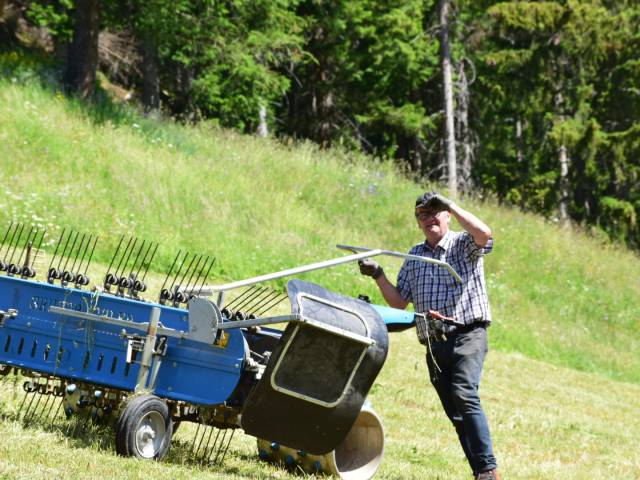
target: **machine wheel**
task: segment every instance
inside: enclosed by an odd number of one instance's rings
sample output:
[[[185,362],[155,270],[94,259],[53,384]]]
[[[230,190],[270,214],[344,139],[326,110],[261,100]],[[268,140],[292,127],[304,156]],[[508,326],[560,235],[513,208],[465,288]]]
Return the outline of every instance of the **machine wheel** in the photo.
[[[166,455],[169,449],[173,431],[173,426],[166,403],[154,395],[141,395],[130,400],[123,409],[116,425],[115,436],[117,453],[124,456],[133,456],[138,458],[160,460]]]

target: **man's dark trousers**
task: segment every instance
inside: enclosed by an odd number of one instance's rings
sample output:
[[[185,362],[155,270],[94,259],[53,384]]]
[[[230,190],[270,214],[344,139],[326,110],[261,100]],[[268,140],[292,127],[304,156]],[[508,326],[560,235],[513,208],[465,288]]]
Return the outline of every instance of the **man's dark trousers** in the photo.
[[[494,454],[487,420],[481,405],[478,390],[484,360],[488,350],[487,333],[485,326],[479,326],[467,332],[447,335],[447,341],[430,341],[433,356],[439,369],[435,367],[431,355],[427,351],[427,360],[431,381],[437,392],[447,415],[454,425],[463,449],[474,474],[496,468],[496,460]]]

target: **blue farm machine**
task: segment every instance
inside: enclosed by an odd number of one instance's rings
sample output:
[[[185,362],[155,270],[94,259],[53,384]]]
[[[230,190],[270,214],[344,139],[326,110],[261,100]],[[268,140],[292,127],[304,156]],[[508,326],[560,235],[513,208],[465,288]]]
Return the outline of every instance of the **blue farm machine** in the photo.
[[[11,223],[0,246],[0,375],[20,376],[25,393],[19,413],[31,419],[37,411],[102,421],[113,426],[117,454],[159,460],[167,454],[174,430],[184,421],[197,424],[191,451],[222,462],[236,428],[257,439],[259,457],[312,472],[323,472],[347,479],[365,479],[374,476],[384,453],[384,430],[380,419],[365,399],[387,356],[389,330],[412,327],[416,319],[415,314],[373,305],[295,278],[288,281],[286,294],[263,286],[264,282],[379,255],[410,256],[388,251],[339,246],[351,251],[350,255],[228,284],[212,286],[204,284],[215,260],[211,257],[178,253],[155,302],[145,299],[147,273],[159,244],[122,236],[100,286],[89,287],[88,269],[98,238],[63,229],[49,261],[41,248],[45,232]],[[288,299],[290,314],[270,315],[276,306]],[[49,266],[40,278],[36,271],[37,263]],[[446,264],[441,264],[454,276],[458,275]],[[416,261],[440,262],[416,257]]]

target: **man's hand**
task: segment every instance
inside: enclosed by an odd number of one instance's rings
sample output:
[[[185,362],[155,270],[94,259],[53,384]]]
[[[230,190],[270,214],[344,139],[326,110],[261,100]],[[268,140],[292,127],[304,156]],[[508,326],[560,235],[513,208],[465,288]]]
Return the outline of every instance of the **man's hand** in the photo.
[[[383,268],[376,262],[370,258],[366,258],[358,261],[361,275],[369,276],[375,279],[379,278],[383,273]]]
[[[439,211],[450,211],[453,204],[453,202],[440,194],[436,193],[428,202],[425,207],[433,208]]]

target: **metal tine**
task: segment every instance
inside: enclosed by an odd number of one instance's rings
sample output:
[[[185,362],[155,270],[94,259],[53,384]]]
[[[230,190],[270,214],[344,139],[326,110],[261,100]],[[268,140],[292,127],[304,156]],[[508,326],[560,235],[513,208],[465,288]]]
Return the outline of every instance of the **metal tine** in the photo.
[[[221,428],[220,430],[218,427],[216,436],[213,444],[207,456],[207,462],[211,464],[211,457],[213,453],[216,449],[218,445],[218,441],[221,433]]]
[[[146,242],[147,241],[143,239],[143,241],[138,250],[133,262],[131,271],[129,277],[134,279],[133,275],[135,270],[135,267],[137,263],[141,253],[145,245]]]
[[[113,265],[121,246],[123,241],[125,237],[124,233],[121,237],[117,247],[107,270],[106,277],[110,272],[111,268]]]
[[[135,249],[136,244],[138,239],[134,237],[134,241],[130,249],[128,249],[128,254],[123,266],[122,267],[122,271],[123,272],[119,273],[119,268],[116,272],[116,276],[121,277],[123,277],[128,263],[132,253]],[[126,254],[126,249],[125,252]]]
[[[24,245],[21,250],[20,254],[17,260],[16,265],[20,266],[22,261],[22,258],[29,245],[33,231],[34,231],[33,225],[30,229],[26,239]],[[38,231],[36,228],[36,236]]]
[[[64,265],[61,270],[62,272],[67,271],[67,267],[69,260],[79,236],[79,232],[75,232],[75,235],[68,254],[66,254],[66,259]],[[63,251],[62,256],[65,256],[66,251],[66,247]],[[70,234],[70,236],[74,233],[73,230]]]
[[[251,297],[241,305],[236,308],[239,310],[242,308],[246,310],[247,310],[257,301],[259,302],[261,298],[263,298],[265,294],[269,295],[271,291],[268,287],[262,287],[260,292],[259,292],[255,295]]]
[[[193,287],[190,288],[192,289],[187,288],[184,290],[189,291],[190,291],[190,295],[191,297],[196,296],[196,287],[200,280],[202,274],[207,265],[209,258],[210,257],[206,256],[198,274],[195,279]],[[198,266],[200,262],[196,265],[196,271]],[[192,279],[190,279],[187,285],[189,285],[191,280]]]
[[[214,428],[211,426],[209,426],[209,435],[203,451],[201,457],[201,463],[204,463],[204,459],[206,458],[206,455],[208,448],[213,432]]]
[[[252,286],[248,288],[244,291],[238,297],[234,298],[231,302],[227,304],[227,308],[231,309],[248,294],[248,293],[257,288],[260,288],[256,285],[252,285]]]
[[[162,295],[162,291],[163,291],[166,285],[167,280],[168,280],[175,265],[176,264],[181,253],[181,250],[179,250],[167,274],[160,290],[160,295]]]
[[[159,245],[160,244],[156,243],[153,252],[146,265],[147,265],[144,271],[143,276],[141,281],[144,282],[145,279],[149,269],[151,263],[156,254]],[[141,265],[141,267],[143,266],[146,259],[146,253],[145,256]]]
[[[191,456],[191,458],[194,454],[194,449],[196,441],[201,425],[202,424],[198,422],[197,425],[197,427],[192,444],[189,456]]]
[[[65,255],[66,250],[69,242],[74,232],[73,230],[70,230],[67,235],[66,241],[60,254],[60,258],[59,258],[57,267],[55,268],[59,271],[60,271],[61,263],[62,263],[62,259]]]
[[[20,223],[17,223],[9,240],[7,247],[7,251],[3,257],[3,261],[6,261],[10,251],[11,251],[12,245],[16,234],[21,225]]]
[[[23,421],[25,425],[30,423],[33,418],[34,418],[39,406],[43,396],[44,396],[41,392],[36,392],[38,396],[38,399],[34,406],[33,410],[28,410],[29,413],[30,411],[30,415],[25,414]]]
[[[78,266],[78,272],[77,270],[78,275],[79,275],[82,269],[82,265],[84,261],[87,251],[92,239],[92,235],[89,235],[84,250],[80,259],[80,262]]]
[[[182,286],[185,279],[192,266],[194,261],[196,257],[196,255],[194,254],[191,260],[180,281],[177,285],[178,289]]]
[[[219,463],[222,464],[229,448],[235,433],[235,429],[231,429],[231,433],[229,437],[229,439],[226,445],[226,446]],[[217,457],[216,460],[213,462],[217,461]]]
[[[37,390],[36,389],[33,393],[33,395],[29,404],[27,407],[27,409],[24,414],[23,419],[23,420],[27,418],[28,418],[28,414],[30,410],[36,395],[38,394]]]
[[[57,255],[58,249],[62,241],[66,228],[63,228],[59,239],[56,245],[53,256],[52,255],[51,261],[47,274],[52,267],[54,262]]]
[[[96,245],[99,238],[100,237],[96,236],[93,244],[91,252],[88,259],[87,263],[85,267],[85,272],[84,270],[83,275],[85,275],[85,277],[92,259],[93,254],[95,250]]]
[[[39,414],[35,422],[39,422],[41,421],[43,416],[52,397],[52,395],[50,394],[46,394],[46,399],[44,404],[41,410],[40,415]]]
[[[17,272],[24,276],[25,272],[24,269],[29,267],[29,263],[31,259],[30,256],[32,251],[33,243],[29,235],[26,245],[23,248],[20,256],[16,265],[18,270]],[[34,242],[37,237],[38,230],[37,229],[33,240]],[[25,253],[25,258],[23,263],[22,259],[22,254]]]
[[[197,448],[196,449],[194,456],[197,457],[202,445],[203,440],[206,435],[206,433],[208,426],[204,425],[203,431],[201,437],[200,436],[200,441]]]
[[[79,246],[70,269],[69,271],[73,274],[75,270],[76,263],[80,254],[80,252],[84,243],[85,238],[87,233],[83,233],[81,239]],[[73,250],[70,251],[70,256],[73,255]]]
[[[270,304],[265,308],[258,313],[254,314],[259,317],[263,315],[267,312],[274,308],[288,298],[289,297],[285,294],[280,294],[280,297],[275,299],[275,301]]]
[[[51,417],[51,410],[53,410],[53,406],[56,404],[56,400],[52,393],[47,394],[47,400],[42,408],[42,412],[41,410],[40,415],[38,418],[38,422],[39,424],[42,419],[43,415],[45,420]],[[53,400],[50,406],[49,404],[49,400]],[[44,413],[46,410],[47,414],[45,416]],[[47,406],[49,406],[49,410],[47,410]]]
[[[135,278],[138,279],[140,272],[142,269],[147,258],[149,252],[153,246],[153,242],[149,242],[149,244],[140,264],[135,274]],[[135,267],[135,261],[134,263],[134,269]],[[133,275],[133,271],[132,269],[132,273]],[[143,244],[144,246],[144,241]]]
[[[56,404],[56,398],[57,398],[54,392],[55,392],[55,386],[54,384],[55,380],[53,380],[51,386],[48,396],[51,401],[51,403],[47,412],[44,418],[45,420],[49,420],[51,418],[51,414]],[[47,405],[46,403],[45,406]]]
[[[85,243],[84,248],[80,257],[80,262],[78,265],[78,270],[76,270],[76,278],[79,277],[82,272],[82,265],[84,262],[85,257],[87,256],[87,252],[89,251],[89,245],[91,245],[91,240],[93,239],[93,235],[89,234],[89,236],[87,239],[87,243]],[[80,249],[78,249],[78,253],[80,253]],[[75,269],[75,263],[74,265],[74,271]]]
[[[276,307],[281,303],[289,299],[288,295],[287,294],[283,294],[274,304],[268,306],[266,310],[260,312],[260,315],[263,315]]]
[[[116,277],[116,284],[119,276],[118,273],[129,248],[134,237],[129,237],[129,240],[121,256],[115,271],[113,275]]]
[[[190,253],[186,252],[184,257],[177,270],[173,281],[170,287],[169,288],[170,291],[174,291],[173,290],[176,285],[176,281],[187,258],[188,258],[189,254]]]
[[[9,233],[13,226],[13,221],[11,221],[8,228],[7,229],[1,243],[0,244],[0,256],[1,254],[1,253],[4,248],[4,244],[7,238]]]
[[[261,294],[266,288],[267,287],[264,287],[258,286],[254,291],[239,304],[235,305],[234,308],[235,310],[239,310],[245,306],[246,305],[253,301],[253,300],[256,296]]]
[[[12,263],[15,252],[22,236],[22,233],[24,229],[24,225],[22,224],[17,238],[10,257],[8,261],[8,265]]]
[[[261,303],[264,298],[269,296],[272,292],[272,290],[265,286],[260,294],[251,299],[252,300],[242,307],[248,311],[253,308],[256,306],[254,305]]]
[[[34,393],[33,392],[25,391],[25,395],[18,410],[17,415],[19,418],[21,413],[23,407],[25,404],[26,400],[30,393]]]
[[[56,418],[59,416],[60,411],[62,411],[62,409],[64,401],[64,396],[61,396],[60,399],[59,405],[51,420],[51,425],[52,427],[54,423]]]
[[[222,448],[225,444],[225,440],[227,435],[227,431],[230,429],[224,429],[223,435],[220,443],[220,447],[218,449],[213,461],[214,464],[217,464],[219,455],[222,451]]]
[[[199,289],[198,290],[198,295],[201,293],[202,289],[207,278],[211,270],[211,269],[215,263],[216,259],[217,258],[213,257],[210,264],[206,274],[202,277],[202,282]]]
[[[203,258],[203,254],[200,254],[192,272],[188,279],[186,284],[183,289],[185,292],[189,291],[189,285],[190,285],[194,275],[198,269]]]
[[[256,285],[247,290],[247,292],[251,292],[248,296],[242,295],[243,299],[239,302],[234,299],[232,303],[226,307],[230,309],[238,310],[244,306],[249,300],[249,302],[258,294],[263,291],[264,287],[259,286]]]
[[[198,275],[196,278],[195,282],[193,282],[193,286],[191,289],[191,295],[194,296],[198,296],[202,290],[201,286],[200,289],[196,295],[196,288],[198,284],[200,281],[200,277],[202,276],[202,272],[204,272],[204,269],[207,268],[207,263],[209,263],[209,255],[207,255],[204,260],[202,267],[198,273]],[[211,270],[211,266],[210,265],[209,270]],[[204,285],[204,281],[203,279],[203,283]]]
[[[43,230],[40,239],[40,241],[37,247],[34,255],[32,259],[31,265],[28,266],[33,269],[34,267],[37,256],[40,255],[42,243],[46,233],[46,230]]]
[[[270,290],[267,296],[250,306],[245,309],[254,314],[261,309],[267,304],[271,302],[275,298],[280,295],[280,292],[274,290]]]

